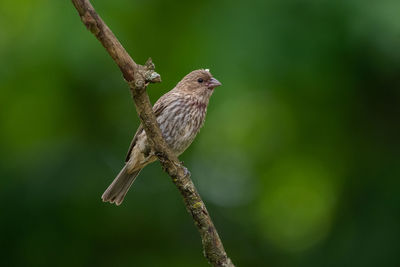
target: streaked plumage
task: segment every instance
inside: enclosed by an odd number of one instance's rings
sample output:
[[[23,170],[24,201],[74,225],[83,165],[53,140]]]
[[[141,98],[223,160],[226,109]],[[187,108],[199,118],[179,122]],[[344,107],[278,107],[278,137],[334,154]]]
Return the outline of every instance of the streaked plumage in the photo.
[[[176,87],[164,95],[154,104],[153,109],[155,114],[164,138],[173,152],[178,156],[184,152],[191,144],[202,126],[204,122],[210,96],[211,96],[215,87],[221,85],[211,74],[208,70],[195,70],[184,77],[176,86]],[[148,143],[146,133],[140,125],[131,143],[126,159],[125,166],[107,189],[102,196],[103,201],[113,203],[120,205],[131,185],[143,167],[157,159],[150,147]]]

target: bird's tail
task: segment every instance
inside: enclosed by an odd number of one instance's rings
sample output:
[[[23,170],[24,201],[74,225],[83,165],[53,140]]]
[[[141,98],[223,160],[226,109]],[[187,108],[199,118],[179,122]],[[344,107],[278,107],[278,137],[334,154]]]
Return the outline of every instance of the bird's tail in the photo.
[[[109,186],[103,194],[102,197],[103,202],[107,202],[114,203],[117,205],[120,205],[129,189],[137,176],[140,173],[141,169],[132,173],[128,173],[126,169],[126,165],[124,167],[117,176],[114,180]]]

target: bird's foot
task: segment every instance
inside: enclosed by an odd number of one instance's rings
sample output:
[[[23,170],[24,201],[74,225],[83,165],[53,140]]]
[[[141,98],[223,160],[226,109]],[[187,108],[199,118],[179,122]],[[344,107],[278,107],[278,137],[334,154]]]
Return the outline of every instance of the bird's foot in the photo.
[[[191,174],[189,170],[185,167],[183,167],[184,171],[184,175],[187,176],[191,176]]]

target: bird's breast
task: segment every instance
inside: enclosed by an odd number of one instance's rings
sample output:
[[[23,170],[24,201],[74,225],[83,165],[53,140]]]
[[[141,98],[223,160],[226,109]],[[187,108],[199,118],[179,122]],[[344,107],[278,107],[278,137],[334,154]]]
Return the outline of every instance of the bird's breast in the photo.
[[[167,143],[174,152],[179,156],[192,142],[202,126],[203,125],[206,113],[207,104],[196,99],[190,98],[180,98],[171,103],[157,118],[162,133]]]

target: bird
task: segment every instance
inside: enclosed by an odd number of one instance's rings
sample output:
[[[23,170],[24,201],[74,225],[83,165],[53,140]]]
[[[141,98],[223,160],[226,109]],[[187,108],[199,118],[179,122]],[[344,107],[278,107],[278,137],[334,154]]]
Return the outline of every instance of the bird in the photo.
[[[199,69],[193,71],[188,74],[171,90],[159,98],[154,105],[153,109],[163,137],[171,150],[176,156],[181,155],[191,144],[200,130],[204,123],[209,100],[216,87],[221,86],[221,84],[211,73],[209,69]],[[129,189],[142,169],[147,165],[157,160],[155,153],[149,143],[145,132],[141,123],[138,128],[131,143],[126,157],[124,166],[117,176],[105,191],[101,197],[104,202],[114,203],[118,206],[122,203]]]

